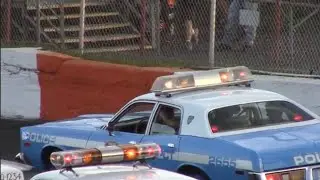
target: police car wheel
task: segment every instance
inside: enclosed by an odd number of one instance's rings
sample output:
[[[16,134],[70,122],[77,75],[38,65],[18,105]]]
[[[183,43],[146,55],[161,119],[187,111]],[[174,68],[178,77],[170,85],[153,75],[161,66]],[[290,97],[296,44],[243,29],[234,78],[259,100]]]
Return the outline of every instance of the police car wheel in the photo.
[[[197,168],[190,166],[183,166],[185,167],[181,167],[178,171],[178,173],[191,177],[195,179],[202,180],[208,180],[210,179],[204,172]]]
[[[189,169],[191,170],[185,171],[180,172],[180,173],[190,177],[194,178],[198,180],[209,180],[209,179],[203,172],[192,169]]]

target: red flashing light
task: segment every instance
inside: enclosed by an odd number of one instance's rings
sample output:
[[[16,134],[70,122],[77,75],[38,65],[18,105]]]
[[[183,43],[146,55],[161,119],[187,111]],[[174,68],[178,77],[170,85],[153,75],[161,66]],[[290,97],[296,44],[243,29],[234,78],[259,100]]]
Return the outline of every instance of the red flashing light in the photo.
[[[301,115],[297,114],[295,114],[293,119],[295,120],[293,121],[302,121],[303,119],[303,117]]]
[[[161,152],[160,146],[154,143],[146,143],[148,144],[134,145],[130,144],[124,145],[115,145],[114,147],[110,147],[112,146],[89,149],[82,149],[70,151],[65,151],[53,152],[50,156],[50,161],[55,167],[59,168],[66,167],[70,167],[85,166],[111,162],[116,162],[135,161],[141,159],[149,159],[157,157]]]
[[[64,156],[64,160],[65,164],[71,164],[72,160],[73,159],[71,154],[67,154]]]
[[[162,149],[161,149],[160,145],[157,144],[156,147],[158,148],[156,149],[159,154],[161,154]]]
[[[266,179],[269,180],[282,180],[281,175],[279,174],[268,174],[267,176],[266,174]]]
[[[147,151],[149,156],[152,156],[155,152],[155,151],[152,147],[148,147]]]
[[[245,72],[241,72],[239,73],[240,77],[244,77],[246,75]]]
[[[218,126],[213,125],[212,127],[211,125],[211,130],[213,133],[217,133],[219,130]]]

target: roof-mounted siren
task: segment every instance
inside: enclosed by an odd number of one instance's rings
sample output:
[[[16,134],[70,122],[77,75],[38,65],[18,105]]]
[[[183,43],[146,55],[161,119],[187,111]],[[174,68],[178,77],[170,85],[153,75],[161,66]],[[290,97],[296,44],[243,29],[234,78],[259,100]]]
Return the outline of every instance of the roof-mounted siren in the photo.
[[[98,165],[112,163],[118,163],[132,161],[141,161],[149,159],[153,159],[159,156],[161,152],[160,146],[154,143],[146,143],[142,144],[136,144],[138,145],[128,144],[100,147],[89,149],[70,150],[66,151],[53,152],[50,156],[50,160],[53,166],[54,166],[58,169],[65,169],[69,170],[75,167]]]
[[[236,85],[245,85],[246,87],[250,87],[250,84],[253,80],[252,73],[247,67],[243,66],[237,66],[233,67],[218,69],[203,71],[196,71],[182,72],[176,73],[172,75],[158,77],[154,82],[150,92],[154,92],[157,95],[165,95],[170,96],[170,93],[183,91],[187,91],[199,89],[204,89],[216,87]]]

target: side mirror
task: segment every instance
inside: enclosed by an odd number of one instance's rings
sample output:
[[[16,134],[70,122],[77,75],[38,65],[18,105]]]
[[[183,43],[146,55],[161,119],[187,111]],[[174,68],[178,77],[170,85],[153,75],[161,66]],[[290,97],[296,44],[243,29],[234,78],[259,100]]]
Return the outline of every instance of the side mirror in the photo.
[[[109,122],[107,127],[108,133],[109,131],[109,136],[113,136],[112,132],[114,131],[114,124],[113,124]]]

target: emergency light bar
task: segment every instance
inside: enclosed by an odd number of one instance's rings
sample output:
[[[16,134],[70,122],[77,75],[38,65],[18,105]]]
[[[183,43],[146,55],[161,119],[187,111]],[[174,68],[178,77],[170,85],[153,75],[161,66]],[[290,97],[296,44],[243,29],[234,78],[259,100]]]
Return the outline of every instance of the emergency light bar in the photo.
[[[204,71],[200,71],[182,72],[171,75],[158,77],[154,82],[151,91],[158,94],[165,93],[190,90],[215,87],[240,84],[249,84],[249,82],[253,81],[252,74],[248,68],[244,66],[238,66],[234,67],[226,68]]]
[[[115,163],[131,161],[135,161],[155,158],[160,155],[161,151],[160,146],[154,143],[149,143],[145,144],[132,145],[134,144],[119,145],[100,147],[89,149],[71,150],[67,151],[53,152],[50,156],[50,160],[53,166],[57,168],[63,168],[85,166],[96,165],[100,164]]]

